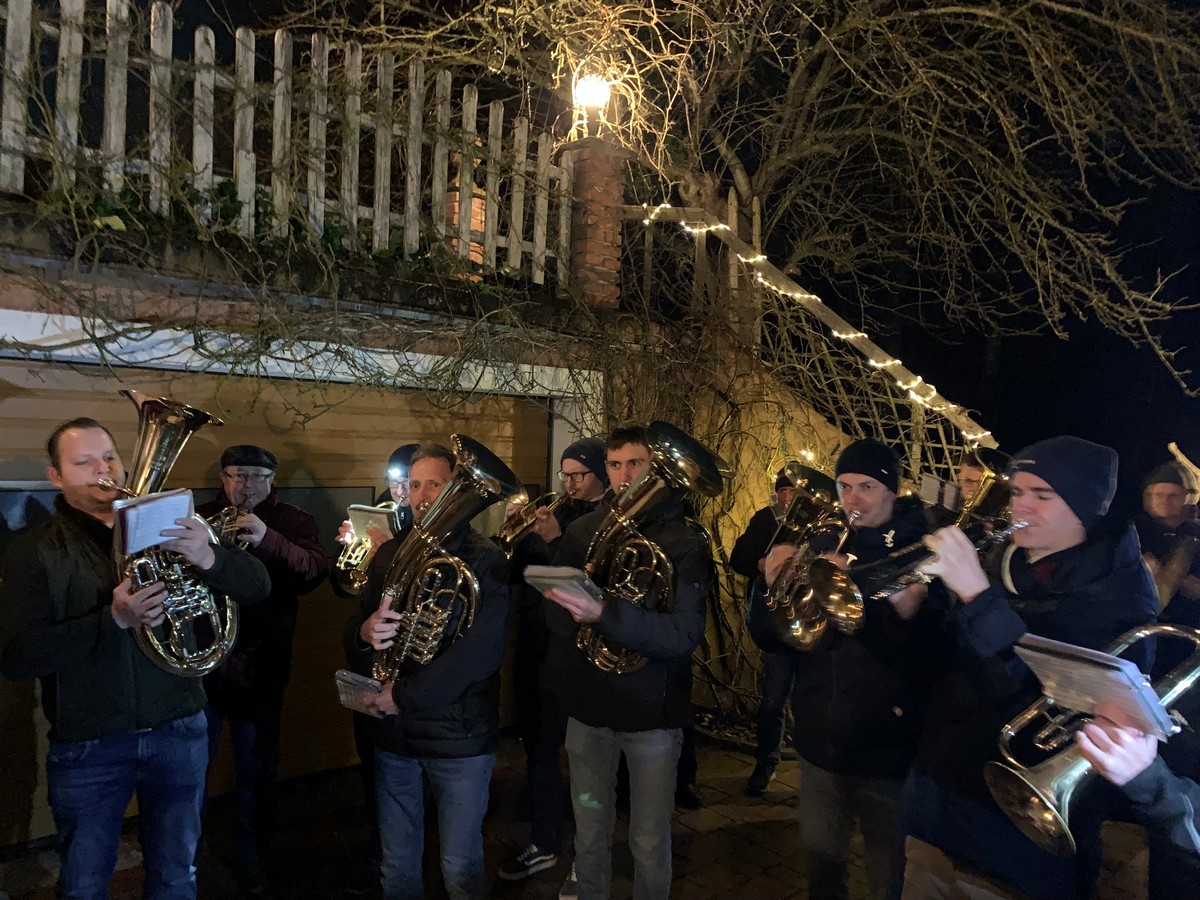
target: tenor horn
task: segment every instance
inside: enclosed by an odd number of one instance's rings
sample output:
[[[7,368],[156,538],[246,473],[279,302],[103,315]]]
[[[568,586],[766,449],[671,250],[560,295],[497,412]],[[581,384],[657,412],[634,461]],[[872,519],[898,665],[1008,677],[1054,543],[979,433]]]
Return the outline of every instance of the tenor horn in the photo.
[[[238,610],[235,601],[213,593],[182,555],[153,546],[127,556],[121,552],[122,514],[118,508],[114,528],[114,560],[118,572],[129,578],[135,591],[155,582],[163,582],[168,592],[163,602],[164,622],[153,628],[145,624],[134,631],[136,642],[151,661],[169,673],[196,678],[217,668],[233,647],[238,632]],[[191,435],[205,425],[223,425],[220,419],[194,407],[164,398],[153,398],[134,390],[121,391],[138,408],[139,424],[136,448],[123,486],[102,478],[101,485],[135,498],[160,490]],[[204,517],[192,516],[206,527],[211,543],[219,543],[218,536]],[[203,644],[195,626],[205,621],[209,635]]]
[[[1023,834],[1046,851],[1060,857],[1074,856],[1076,843],[1069,826],[1071,804],[1096,772],[1071,739],[1078,728],[1078,713],[1070,712],[1053,718],[1050,714],[1053,704],[1043,697],[1003,727],[998,740],[1000,752],[1006,762],[988,762],[984,770],[984,778],[995,802]],[[1140,640],[1161,636],[1173,636],[1191,641],[1197,647],[1191,655],[1154,686],[1162,705],[1167,708],[1194,686],[1200,674],[1200,630],[1165,624],[1152,624],[1133,629],[1123,634],[1105,651],[1116,656]],[[1024,767],[1010,749],[1016,738],[1047,717],[1052,720],[1032,737],[1032,744],[1039,750],[1055,752],[1052,757],[1034,767]]]

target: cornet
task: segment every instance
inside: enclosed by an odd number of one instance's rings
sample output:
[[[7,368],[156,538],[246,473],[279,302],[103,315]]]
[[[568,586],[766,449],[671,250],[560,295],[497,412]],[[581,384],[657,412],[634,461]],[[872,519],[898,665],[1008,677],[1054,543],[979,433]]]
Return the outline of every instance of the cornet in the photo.
[[[529,502],[527,494],[523,491],[508,500],[510,504],[521,503],[521,507],[506,519],[494,536],[494,540],[503,552],[511,558],[515,547],[535,526],[538,520],[538,513],[543,507],[552,514],[564,502],[571,497],[570,491],[564,491],[556,496],[552,491]]]

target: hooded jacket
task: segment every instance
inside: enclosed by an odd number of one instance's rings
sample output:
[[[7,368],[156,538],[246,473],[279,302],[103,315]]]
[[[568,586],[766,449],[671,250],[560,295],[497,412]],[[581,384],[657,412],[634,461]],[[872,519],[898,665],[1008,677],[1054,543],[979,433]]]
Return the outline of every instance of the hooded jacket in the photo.
[[[121,630],[111,615],[112,593],[118,582],[113,561],[113,530],[103,522],[72,507],[59,495],[52,519],[22,534],[9,549],[0,572],[0,668],[9,679],[39,677],[42,683],[42,701],[53,741],[81,741],[150,728],[196,712],[205,705],[205,693],[200,679],[172,674],[158,667],[137,645],[133,629]],[[263,565],[242,550],[214,546],[215,563],[199,576],[212,590],[248,607],[266,598],[271,585]]]
[[[888,600],[865,599],[865,626],[856,636],[836,632],[819,647],[809,652],[795,652],[795,679],[792,696],[796,750],[805,760],[831,773],[867,776],[904,777],[915,751],[928,688],[948,650],[949,641],[928,601],[911,620],[903,621]],[[846,548],[860,564],[870,563],[919,540],[929,530],[923,507],[917,497],[898,497],[890,520],[881,526],[853,528]]]
[[[982,775],[986,762],[1000,759],[997,741],[1002,726],[1042,695],[1037,680],[1014,653],[1012,647],[1025,632],[1103,651],[1121,632],[1156,620],[1155,588],[1141,559],[1136,532],[1127,523],[1109,516],[1098,521],[1083,544],[1054,553],[1030,565],[1023,552],[1011,545],[997,547],[984,562],[991,586],[968,604],[959,604],[954,613],[959,641],[953,668],[933,689],[928,716],[913,769],[913,779],[904,817],[907,833],[927,841],[1036,897],[1087,895],[1098,864],[1098,819],[1082,801],[1071,822],[1080,849],[1074,861],[1051,858],[1011,828],[989,794]],[[1142,641],[1124,655],[1147,672],[1153,660],[1153,641]],[[1094,810],[1111,801],[1113,792],[1102,789],[1088,794]],[[1001,838],[982,840],[970,835],[1001,834]]]
[[[691,687],[691,654],[704,635],[705,603],[711,576],[711,548],[699,529],[685,521],[689,509],[682,497],[675,494],[638,524],[640,532],[664,551],[674,564],[674,598],[671,610],[662,612],[609,595],[599,621],[593,625],[609,644],[635,651],[647,657],[647,663],[636,671],[623,674],[607,673],[596,667],[574,643],[579,628],[564,608],[547,601],[545,610],[553,641],[560,645],[553,651],[561,680],[561,702],[566,713],[586,725],[626,732],[685,727],[692,722]],[[588,547],[609,512],[603,507],[573,522],[560,540],[554,563],[583,569]]]

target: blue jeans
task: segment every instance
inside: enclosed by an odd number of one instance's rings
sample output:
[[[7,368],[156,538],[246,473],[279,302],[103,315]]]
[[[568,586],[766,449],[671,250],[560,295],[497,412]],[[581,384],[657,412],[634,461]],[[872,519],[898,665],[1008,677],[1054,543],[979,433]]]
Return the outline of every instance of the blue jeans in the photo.
[[[793,650],[783,651],[768,651],[763,653],[763,667],[762,690],[757,720],[757,740],[756,761],[773,772],[781,760],[781,749],[785,730],[787,706],[792,693],[797,655]]]
[[[660,729],[637,732],[621,732],[588,726],[572,718],[568,720],[565,745],[569,756],[572,799],[575,821],[575,864],[579,900],[607,900],[611,895],[611,856],[616,813],[616,776],[619,757],[624,752],[630,775],[630,804],[629,843],[634,862],[633,900],[664,900],[669,896],[672,874],[671,827],[678,760],[682,741],[682,729]]]
[[[261,865],[261,853],[266,850],[274,827],[275,807],[275,789],[280,739],[281,705],[255,710],[253,716],[229,715],[230,735],[236,770],[236,800],[234,830],[234,847],[238,862],[245,867],[256,868]],[[210,762],[216,755],[226,716],[211,703],[205,709],[208,734],[208,754]]]
[[[424,839],[424,778],[428,779],[437,811],[441,844],[441,869],[449,900],[487,900],[489,889],[484,863],[482,824],[488,805],[489,785],[496,758],[494,754],[457,759],[432,759],[407,757],[377,749],[377,804],[382,850],[381,871],[384,900],[421,900],[424,896],[422,866]]]
[[[50,743],[46,768],[49,799],[58,833],[60,861],[59,898],[107,898],[126,808],[136,792],[139,805],[139,834],[146,876],[144,896],[153,900],[183,900],[197,897],[194,860],[199,831],[207,759],[204,715],[198,712],[142,732],[117,734],[86,741]]]

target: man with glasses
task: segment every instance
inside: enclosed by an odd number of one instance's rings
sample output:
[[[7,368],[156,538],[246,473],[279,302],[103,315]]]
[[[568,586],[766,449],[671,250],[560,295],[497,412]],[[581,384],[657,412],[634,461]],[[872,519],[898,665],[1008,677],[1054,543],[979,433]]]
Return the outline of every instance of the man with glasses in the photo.
[[[523,583],[519,575],[527,564],[548,564],[565,528],[572,522],[597,508],[608,490],[604,442],[594,437],[574,442],[563,451],[558,474],[562,487],[571,497],[552,512],[545,508],[538,510],[538,521],[529,537],[515,547],[513,566],[517,604],[517,635],[513,665],[514,697],[518,730],[525,750],[532,811],[531,842],[499,867],[500,879],[515,882],[556,865],[564,833],[568,798],[560,764],[560,752],[565,738],[566,718],[559,699],[557,665],[551,651],[542,595]]]
[[[278,461],[270,451],[250,444],[228,447],[220,457],[222,486],[214,500],[197,508],[200,515],[210,519],[232,505],[238,510],[235,540],[268,569],[272,589],[266,602],[242,610],[237,644],[219,669],[205,677],[210,761],[215,756],[224,722],[228,718],[237,776],[237,797],[234,832],[235,872],[247,896],[262,897],[268,894],[262,859],[273,829],[275,784],[284,693],[288,682],[299,597],[313,590],[327,575],[330,563],[320,540],[317,522],[310,514],[279,499],[273,483]]]

